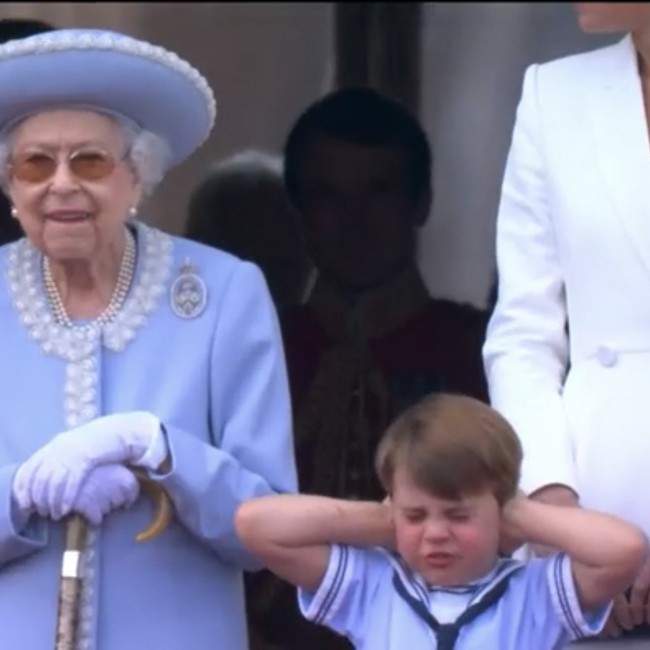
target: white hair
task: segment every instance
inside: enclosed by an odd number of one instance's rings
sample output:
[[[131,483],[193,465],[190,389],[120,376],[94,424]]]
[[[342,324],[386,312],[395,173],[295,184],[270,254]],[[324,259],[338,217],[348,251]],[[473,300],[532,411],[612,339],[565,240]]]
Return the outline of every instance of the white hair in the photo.
[[[194,188],[190,197],[190,220],[194,223],[197,219],[211,221],[215,211],[223,216],[224,211],[228,213],[233,202],[237,204],[247,195],[256,199],[263,205],[270,201],[276,202],[285,200],[286,194],[283,178],[283,160],[281,156],[259,150],[249,149],[234,154],[211,165],[203,178]]]
[[[278,178],[282,179],[283,169],[283,156],[260,150],[252,149],[239,152],[219,161],[209,169],[208,176],[235,175],[243,178],[250,177],[256,179],[260,177],[273,178]]]
[[[283,160],[282,156],[255,149],[250,149],[234,154],[211,165],[203,178],[194,188],[190,196],[189,211],[186,227],[186,234],[195,239],[206,242],[213,241],[220,228],[229,228],[234,219],[239,222],[242,202],[259,205],[259,210],[248,206],[249,219],[260,219],[275,208],[286,211],[288,218],[293,219],[292,212],[283,179]]]
[[[142,129],[133,122],[123,117],[97,111],[113,120],[121,130],[127,146],[127,159],[133,170],[141,186],[143,196],[148,196],[162,180],[168,168],[170,157],[170,147],[164,138],[152,132]],[[0,133],[0,185],[6,188],[7,180],[8,161],[11,153],[11,140],[16,128],[24,119],[12,124]]]

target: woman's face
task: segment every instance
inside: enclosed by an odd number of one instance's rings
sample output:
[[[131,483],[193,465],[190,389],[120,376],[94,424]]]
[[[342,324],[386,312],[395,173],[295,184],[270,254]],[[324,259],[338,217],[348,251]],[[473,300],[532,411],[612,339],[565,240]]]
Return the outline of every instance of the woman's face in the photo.
[[[51,110],[27,118],[16,127],[10,138],[9,167],[7,171],[7,190],[23,230],[34,246],[56,262],[89,260],[108,249],[121,235],[121,230],[129,214],[129,209],[137,204],[140,194],[140,186],[127,157],[127,143],[118,124],[106,116],[90,110]]]
[[[630,32],[634,33],[643,32],[650,28],[650,3],[602,3],[594,2],[592,3],[575,3],[574,6],[581,29],[588,33]]]

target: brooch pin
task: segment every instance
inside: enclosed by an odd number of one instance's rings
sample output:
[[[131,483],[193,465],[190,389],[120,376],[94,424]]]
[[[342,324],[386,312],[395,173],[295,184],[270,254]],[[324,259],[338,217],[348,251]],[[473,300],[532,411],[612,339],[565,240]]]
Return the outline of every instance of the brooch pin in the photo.
[[[207,289],[205,283],[198,275],[194,266],[189,259],[186,259],[180,269],[179,275],[173,283],[170,290],[171,308],[178,317],[185,319],[197,318],[205,309],[207,302]]]

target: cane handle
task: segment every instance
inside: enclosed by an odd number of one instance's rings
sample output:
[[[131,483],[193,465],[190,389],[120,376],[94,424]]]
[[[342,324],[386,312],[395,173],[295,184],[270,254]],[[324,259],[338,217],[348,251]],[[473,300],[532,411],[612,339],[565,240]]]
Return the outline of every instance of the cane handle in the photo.
[[[141,542],[146,542],[152,540],[166,530],[172,518],[173,511],[173,507],[170,499],[163,487],[158,483],[139,470],[134,471],[141,489],[154,503],[154,516],[150,525],[136,536],[136,541]]]

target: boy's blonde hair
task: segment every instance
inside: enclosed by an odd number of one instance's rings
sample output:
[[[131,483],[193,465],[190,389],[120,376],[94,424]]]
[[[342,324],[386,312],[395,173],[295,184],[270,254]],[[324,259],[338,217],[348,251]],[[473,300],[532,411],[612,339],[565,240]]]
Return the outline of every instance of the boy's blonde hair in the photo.
[[[514,495],[518,487],[522,457],[522,448],[516,433],[506,420],[492,408],[478,400],[465,396],[439,393],[426,397],[398,417],[388,429],[378,447],[376,457],[376,472],[387,494],[392,494],[394,475],[398,468],[404,468],[418,487],[438,497],[451,500],[488,491],[492,492],[501,506]]]

